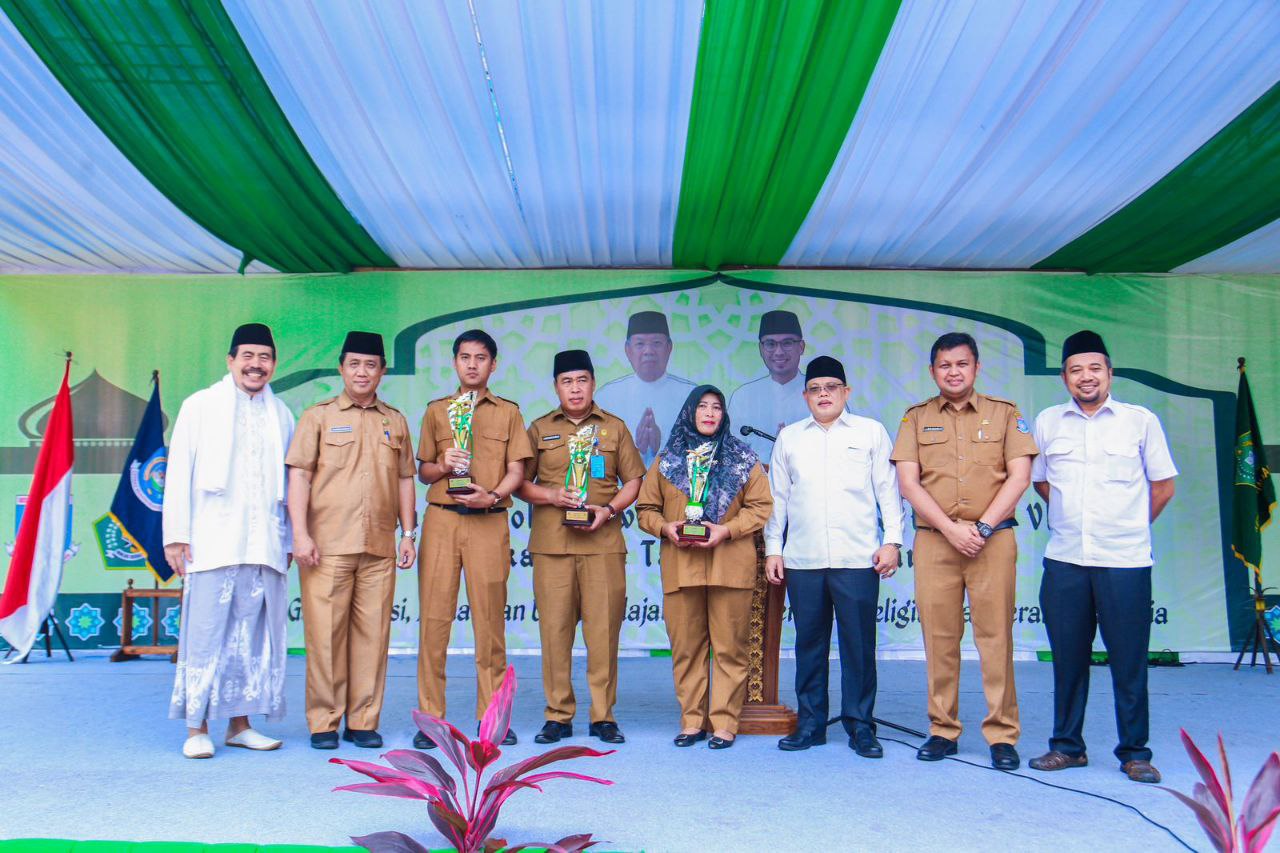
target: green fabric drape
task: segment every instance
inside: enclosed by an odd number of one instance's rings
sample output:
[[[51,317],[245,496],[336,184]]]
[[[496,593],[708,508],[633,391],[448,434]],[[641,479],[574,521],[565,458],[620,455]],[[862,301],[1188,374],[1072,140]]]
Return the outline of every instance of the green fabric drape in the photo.
[[[675,267],[716,269],[724,265],[775,265],[781,260],[823,185],[846,136],[897,13],[899,0],[783,0],[745,3],[738,0],[707,0],[698,56],[673,251]]]
[[[218,0],[0,0],[0,6],[67,91],[130,161],[184,213],[246,256],[287,272],[347,271],[354,266],[395,266],[393,262],[346,209],[298,139]]]
[[[1090,272],[1165,272],[1225,246],[1280,217],[1280,86],[1279,82],[1166,176],[1098,225],[1035,265],[1034,269],[1080,269]]]

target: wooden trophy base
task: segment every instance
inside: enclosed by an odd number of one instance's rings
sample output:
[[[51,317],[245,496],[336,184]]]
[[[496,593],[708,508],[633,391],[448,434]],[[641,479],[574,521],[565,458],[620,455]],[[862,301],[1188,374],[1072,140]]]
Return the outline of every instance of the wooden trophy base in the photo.
[[[593,522],[594,513],[591,510],[584,508],[578,509],[567,509],[564,513],[563,525],[571,527],[589,527]]]
[[[709,527],[704,524],[692,523],[685,522],[677,526],[677,538],[682,541],[695,542],[704,542],[709,540],[710,536],[710,532]]]
[[[473,479],[469,476],[452,476],[447,479],[447,484],[446,493],[451,495],[464,494],[472,492]]]

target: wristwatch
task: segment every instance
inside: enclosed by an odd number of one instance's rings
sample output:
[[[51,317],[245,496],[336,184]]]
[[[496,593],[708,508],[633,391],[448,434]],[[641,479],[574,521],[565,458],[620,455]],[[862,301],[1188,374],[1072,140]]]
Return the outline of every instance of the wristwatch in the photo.
[[[495,500],[494,506],[501,502],[502,498],[496,491],[492,490],[488,490],[488,494],[492,495]]]
[[[417,541],[419,531],[416,526],[413,530],[409,531],[402,529],[402,538],[409,538],[413,541]]]
[[[975,526],[978,532],[983,539],[987,539],[991,537],[994,531],[991,526],[979,520],[980,521],[975,522]]]
[[[610,502],[605,505],[609,512],[609,520],[611,520],[618,515],[618,511]]]

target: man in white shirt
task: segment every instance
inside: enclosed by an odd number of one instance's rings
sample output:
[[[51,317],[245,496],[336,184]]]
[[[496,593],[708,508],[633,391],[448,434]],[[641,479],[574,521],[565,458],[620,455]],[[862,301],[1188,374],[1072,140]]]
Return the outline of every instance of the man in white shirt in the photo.
[[[804,394],[811,415],[782,429],[772,452],[769,477],[775,507],[765,529],[767,579],[774,584],[785,583],[796,625],[796,690],[799,713],[795,731],[778,742],[780,750],[795,751],[826,743],[829,655],[833,613],[836,621],[841,669],[841,716],[851,746],[861,757],[880,758],[884,754],[874,728],[876,612],[880,577],[891,577],[899,566],[904,514],[894,466],[890,463],[891,441],[882,424],[844,411],[850,393],[842,363],[824,355],[808,363]],[[883,537],[877,522],[877,511],[883,523]]]
[[[784,310],[772,310],[761,316],[758,334],[760,355],[768,374],[739,386],[728,400],[732,423],[750,426],[776,435],[786,424],[798,421],[809,415],[804,396],[804,378],[798,368],[806,347],[797,314]],[[762,460],[768,460],[772,452],[772,442],[755,435],[748,435],[744,439]]]
[[[1035,421],[1034,438],[1043,452],[1033,463],[1032,479],[1035,490],[1047,504],[1050,539],[1045,551],[1040,599],[1053,658],[1055,695],[1053,732],[1048,753],[1030,761],[1031,768],[1050,772],[1088,764],[1082,733],[1094,634],[1100,626],[1112,678],[1119,742],[1114,752],[1124,773],[1133,781],[1159,783],[1161,774],[1150,764],[1147,659],[1151,621],[1151,525],[1173,496],[1176,471],[1159,418],[1145,408],[1115,400],[1110,394],[1113,375],[1109,354],[1100,336],[1086,329],[1067,338],[1062,351],[1062,379],[1073,400],[1042,411]]]
[[[163,537],[166,561],[184,580],[177,669],[169,710],[170,719],[185,719],[189,731],[182,753],[189,758],[211,758],[215,747],[208,733],[208,719],[229,719],[224,744],[256,750],[276,750],[282,743],[250,728],[249,714],[265,714],[269,720],[282,720],[285,710],[287,575],[291,548],[285,501],[285,453],[293,434],[294,417],[268,386],[277,361],[271,330],[260,324],[247,324],[236,329],[227,359],[228,373],[221,381],[186,398],[180,410],[169,447],[163,510]]]
[[[618,416],[630,428],[645,465],[650,465],[663,445],[666,433],[672,426],[687,396],[694,386],[690,381],[668,373],[667,368],[673,349],[667,318],[657,311],[641,311],[630,316],[624,350],[635,373],[611,381],[600,387],[596,394],[596,402],[604,409]]]

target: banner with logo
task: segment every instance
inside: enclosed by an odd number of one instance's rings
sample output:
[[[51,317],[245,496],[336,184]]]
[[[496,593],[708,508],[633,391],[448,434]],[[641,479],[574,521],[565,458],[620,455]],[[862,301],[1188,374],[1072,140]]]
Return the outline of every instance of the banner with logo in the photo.
[[[1229,476],[1235,355],[1248,354],[1262,423],[1276,410],[1273,341],[1257,333],[1280,322],[1280,299],[1270,279],[1012,274],[804,272],[771,271],[712,276],[668,271],[363,273],[341,276],[0,278],[0,326],[35,363],[31,371],[1,377],[0,487],[23,494],[47,405],[40,397],[57,352],[71,348],[78,415],[75,542],[100,541],[67,563],[60,610],[77,616],[76,642],[89,647],[119,642],[108,627],[119,620],[117,592],[132,562],[136,584],[153,580],[126,537],[102,522],[147,403],[151,370],[163,371],[170,417],[186,394],[211,383],[224,371],[227,341],[237,323],[255,320],[272,324],[281,353],[273,388],[295,412],[341,391],[336,359],[347,328],[376,329],[387,339],[389,368],[379,394],[407,415],[415,438],[426,403],[457,388],[450,347],[456,334],[477,326],[493,335],[500,345],[493,391],[520,404],[526,423],[554,408],[551,357],[562,348],[591,351],[598,377],[597,402],[621,416],[652,451],[662,443],[688,390],[704,381],[725,390],[735,430],[747,424],[769,433],[806,413],[803,399],[781,387],[815,355],[832,355],[846,364],[853,412],[877,419],[894,435],[907,407],[938,393],[927,371],[929,347],[945,331],[972,333],[980,348],[979,391],[1016,402],[1024,419],[1067,399],[1056,364],[1062,338],[1083,327],[1105,336],[1116,367],[1115,398],[1151,408],[1163,422],[1180,473],[1173,503],[1156,525],[1152,648],[1184,651],[1227,650],[1247,609],[1244,568],[1229,556]],[[633,649],[666,648],[657,540],[639,530],[631,510],[623,517],[628,548],[628,597],[621,645]],[[1037,597],[1046,537],[1044,503],[1029,489],[1017,507],[1018,575],[1014,642],[1023,652],[1048,648]],[[537,648],[538,630],[528,543],[529,508],[518,501],[512,512],[508,626],[510,648]],[[908,651],[921,648],[909,533],[903,570],[880,586],[881,648]],[[393,613],[392,644],[407,649],[417,645],[417,567],[399,575]],[[758,341],[759,318],[771,309],[793,312],[801,326],[797,338],[765,347]],[[627,341],[628,318],[645,310],[665,317],[667,341]],[[66,334],[44,326],[53,302],[78,305]],[[465,596],[459,603],[453,646],[472,645]],[[303,645],[295,568],[289,645]],[[1246,299],[1254,321],[1232,333],[1233,305]],[[119,325],[109,341],[95,331],[104,318]],[[1212,315],[1226,324],[1203,329],[1201,320]],[[168,329],[172,340],[156,342],[156,328]],[[766,456],[769,442],[753,437],[752,444]]]

